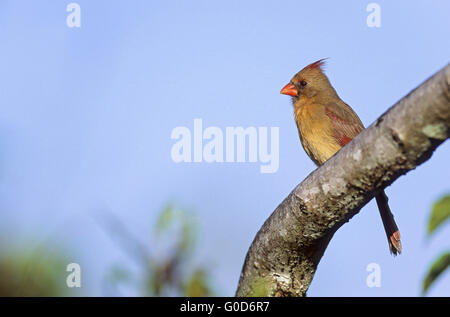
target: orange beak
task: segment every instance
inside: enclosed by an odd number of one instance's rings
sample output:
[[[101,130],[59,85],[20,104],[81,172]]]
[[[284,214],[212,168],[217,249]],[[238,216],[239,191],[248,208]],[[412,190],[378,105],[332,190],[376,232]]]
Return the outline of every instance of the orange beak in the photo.
[[[293,84],[289,83],[283,87],[280,93],[283,94],[293,96],[293,97],[298,96],[298,92],[296,88]]]

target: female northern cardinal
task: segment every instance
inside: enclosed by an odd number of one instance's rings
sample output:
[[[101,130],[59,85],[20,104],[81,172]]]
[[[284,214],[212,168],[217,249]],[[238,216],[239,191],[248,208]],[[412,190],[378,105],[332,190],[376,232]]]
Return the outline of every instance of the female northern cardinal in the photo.
[[[293,97],[294,115],[302,145],[308,156],[313,160],[316,165],[320,166],[350,141],[364,129],[362,122],[352,108],[342,101],[330,83],[323,71],[324,60],[322,59],[307,66],[295,75],[287,85],[282,88],[281,93]],[[389,207],[387,195],[383,191],[375,196],[388,240],[390,250],[392,254],[401,253],[401,244],[399,231]]]

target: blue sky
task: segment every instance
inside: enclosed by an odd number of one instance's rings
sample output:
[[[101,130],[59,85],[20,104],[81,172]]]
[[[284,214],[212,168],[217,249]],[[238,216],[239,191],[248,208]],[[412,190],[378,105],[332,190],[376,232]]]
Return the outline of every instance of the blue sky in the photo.
[[[449,1],[378,1],[381,8],[381,28],[369,28],[366,23],[368,1],[244,1],[77,1],[81,8],[81,28],[68,28],[66,22],[68,1],[4,1],[0,3],[0,70],[0,93],[2,104],[0,115],[0,224],[3,238],[16,243],[54,241],[72,247],[74,262],[79,262],[86,273],[83,286],[90,295],[102,295],[101,280],[114,263],[127,263],[126,256],[101,229],[92,216],[97,210],[110,209],[138,236],[147,239],[158,211],[169,201],[196,210],[200,231],[197,261],[209,265],[219,295],[233,295],[246,252],[262,223],[295,186],[315,168],[300,146],[289,99],[278,92],[299,69],[320,58],[328,57],[327,74],[342,99],[352,106],[367,126],[389,107],[449,61],[450,5]],[[429,241],[425,239],[425,228],[432,202],[450,190],[449,142],[440,146],[429,161],[400,179],[387,189],[391,206],[402,234],[404,253],[396,258],[391,257],[375,203],[371,202],[337,232],[323,257],[309,292],[309,296],[419,296],[421,280],[430,262],[449,245],[450,231],[448,227],[442,229]],[[193,128],[194,118],[202,118],[204,126],[280,127],[280,167],[275,174],[260,174],[259,163],[174,163],[171,159],[171,131],[178,126]],[[366,287],[366,266],[373,262],[381,264],[381,288]],[[449,273],[431,289],[430,296],[450,295]]]

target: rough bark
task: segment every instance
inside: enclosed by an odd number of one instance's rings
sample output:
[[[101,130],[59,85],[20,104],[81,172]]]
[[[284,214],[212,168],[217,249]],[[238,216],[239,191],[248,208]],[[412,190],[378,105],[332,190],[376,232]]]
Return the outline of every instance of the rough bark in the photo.
[[[403,98],[323,165],[314,171],[288,195],[261,227],[248,251],[240,278],[236,296],[305,296],[320,260],[333,234],[368,202],[373,198],[376,192],[390,185],[399,177],[429,159],[436,148],[450,136],[450,63],[441,70]]]

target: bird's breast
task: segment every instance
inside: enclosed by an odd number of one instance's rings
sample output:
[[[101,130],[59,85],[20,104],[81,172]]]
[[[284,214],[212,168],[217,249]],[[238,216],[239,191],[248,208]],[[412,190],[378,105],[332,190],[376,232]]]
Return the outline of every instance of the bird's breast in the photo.
[[[321,165],[337,152],[342,147],[335,139],[332,125],[325,113],[325,107],[317,104],[313,104],[307,106],[299,107],[294,110],[295,119],[297,124],[298,130],[302,145],[309,157],[314,161],[316,165]]]

